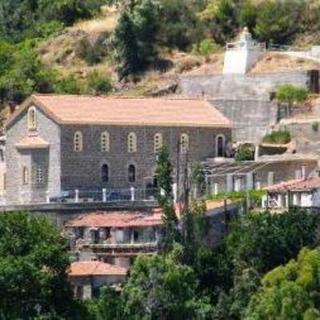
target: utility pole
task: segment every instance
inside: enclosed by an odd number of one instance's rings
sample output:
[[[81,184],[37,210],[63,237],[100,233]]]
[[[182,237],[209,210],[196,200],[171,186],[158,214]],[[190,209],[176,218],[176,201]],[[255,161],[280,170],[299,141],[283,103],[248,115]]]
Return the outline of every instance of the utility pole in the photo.
[[[188,212],[189,208],[189,198],[190,190],[189,171],[189,164],[188,149],[186,152],[184,174],[184,211],[187,212]]]
[[[179,193],[180,187],[180,142],[178,139],[176,149],[176,185],[177,183],[176,192],[176,200],[178,204],[179,208],[179,215],[181,211],[180,200],[180,191]]]

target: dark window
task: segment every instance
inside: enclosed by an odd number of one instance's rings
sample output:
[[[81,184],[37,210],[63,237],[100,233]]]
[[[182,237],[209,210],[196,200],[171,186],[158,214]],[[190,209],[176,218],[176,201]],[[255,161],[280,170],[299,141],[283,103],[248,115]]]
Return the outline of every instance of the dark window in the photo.
[[[224,138],[220,136],[219,138],[218,136],[217,143],[217,156],[220,157],[224,157],[225,155],[225,153]]]
[[[83,287],[81,286],[76,286],[75,289],[75,295],[77,299],[83,299]]]
[[[136,181],[136,169],[134,165],[129,165],[128,172],[128,178],[129,182],[133,183],[134,182]]]
[[[108,182],[109,180],[109,169],[107,164],[104,164],[101,169],[101,174],[102,182]]]

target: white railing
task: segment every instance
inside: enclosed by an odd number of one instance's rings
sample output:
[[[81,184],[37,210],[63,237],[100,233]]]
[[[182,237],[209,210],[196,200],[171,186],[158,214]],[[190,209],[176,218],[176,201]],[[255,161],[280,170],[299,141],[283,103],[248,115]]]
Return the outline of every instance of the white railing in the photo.
[[[48,202],[71,202],[75,203],[86,202],[113,202],[126,201],[155,200],[157,189],[140,189],[131,187],[124,189],[110,189],[104,188],[100,190],[79,190],[79,189],[64,191],[55,196],[47,197]]]

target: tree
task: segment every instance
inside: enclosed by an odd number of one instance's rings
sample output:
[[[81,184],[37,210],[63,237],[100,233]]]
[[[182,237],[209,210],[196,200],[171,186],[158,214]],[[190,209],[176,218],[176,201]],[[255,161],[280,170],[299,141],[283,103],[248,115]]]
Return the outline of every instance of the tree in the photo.
[[[320,253],[319,249],[311,250],[303,248],[300,253],[297,260],[292,260],[285,265],[276,268],[265,275],[262,281],[262,287],[257,294],[252,297],[249,305],[245,319],[250,320],[259,319],[278,319],[282,320],[289,319],[295,320],[306,319],[319,319],[320,315],[320,297],[319,293],[320,287],[319,285],[320,281],[319,273],[320,263]]]
[[[158,41],[163,46],[171,48],[177,48],[181,50],[186,50],[194,44],[204,38],[204,30],[202,23],[196,13],[204,9],[206,1],[200,0],[196,1],[188,0],[183,1],[177,0],[161,0],[161,9],[159,15],[161,18]]]
[[[289,84],[284,84],[286,85],[281,85],[277,88],[276,95],[277,100],[281,103],[282,103],[286,104],[287,108],[287,115],[288,117],[291,113],[292,108],[295,104],[299,103],[303,103],[307,99],[309,94],[307,90],[305,88],[301,87],[294,86]]]
[[[177,225],[178,221],[175,211],[173,193],[172,186],[173,182],[172,177],[172,173],[173,169],[169,157],[169,152],[167,147],[163,146],[159,151],[157,155],[157,160],[156,173],[158,185],[157,195],[157,199],[159,204],[163,211],[163,236],[162,243],[164,252],[171,249],[174,241],[177,240],[178,233],[177,229]]]
[[[111,44],[114,49],[114,55],[115,59],[119,64],[117,70],[120,80],[129,76],[130,75],[134,75],[145,70],[154,62],[158,55],[156,45],[157,41],[156,40],[158,28],[158,7],[155,1],[149,0],[142,0],[133,4],[133,6],[130,10],[126,7],[122,13],[117,26],[114,32]]]
[[[224,45],[228,38],[234,36],[236,31],[238,27],[238,19],[237,21],[238,12],[237,8],[241,8],[232,0],[210,0],[206,8],[200,15],[201,19],[205,21],[209,21],[211,25],[212,34],[216,42],[220,44]]]
[[[138,53],[139,60],[143,69],[147,68],[149,66],[154,63],[158,55],[157,48],[157,38],[159,27],[159,23],[158,19],[159,15],[159,7],[156,1],[150,0],[141,0],[134,8],[132,13],[136,36],[138,43],[139,48]]]
[[[139,62],[138,55],[138,45],[135,32],[134,25],[132,19],[130,15],[126,10],[121,15],[117,26],[114,32],[112,43],[114,50],[114,55],[115,59],[118,64],[117,71],[120,80],[132,74],[136,74],[142,69]]]
[[[69,75],[65,77],[64,77],[57,82],[56,86],[55,91],[59,93],[72,94],[80,94],[82,91],[82,87],[80,81],[73,75]]]
[[[52,31],[56,30],[56,27],[60,28],[61,24],[72,25],[76,20],[93,16],[100,8],[104,1],[100,0],[83,1],[81,0],[58,0],[54,1],[44,0],[14,0],[8,1],[4,0],[0,0],[0,36],[9,41],[19,42],[27,38],[31,38],[40,34],[45,35],[39,27],[41,27],[48,30],[47,25],[49,25]],[[52,29],[53,23],[55,24],[55,28]]]
[[[68,283],[66,270],[69,265],[69,258],[67,248],[67,242],[55,228],[47,220],[33,217],[29,214],[16,212],[17,213],[4,213],[0,215],[0,308],[1,318],[8,319],[32,319],[38,316],[43,316],[62,317],[68,319],[76,311],[71,308],[75,305],[72,299],[72,292]]]
[[[318,218],[301,211],[293,211],[289,213],[271,215],[270,213],[249,213],[244,216],[233,224],[225,242],[225,248],[222,247],[219,252],[219,264],[213,261],[212,265],[217,271],[211,271],[206,267],[207,271],[204,275],[213,281],[215,293],[212,298],[215,303],[213,314],[213,319],[245,319],[246,308],[252,297],[260,289],[260,281],[264,273],[281,264],[286,263],[292,258],[296,257],[300,249],[305,245],[312,246],[316,243],[316,238],[318,222]],[[273,316],[266,319],[275,319]],[[206,282],[200,281],[206,286]],[[253,319],[265,319],[258,317]],[[282,319],[292,319],[290,317]],[[224,280],[226,285],[222,284]]]
[[[174,319],[178,320],[199,319],[207,319],[210,314],[211,309],[205,297],[198,297],[197,290],[197,283],[194,272],[191,267],[181,264],[181,259],[184,254],[181,246],[176,245],[174,249],[169,255],[143,256],[139,256],[135,262],[129,279],[123,290],[124,318],[131,320],[142,319],[148,320],[155,319]]]
[[[101,290],[99,298],[94,305],[93,311],[90,312],[94,314],[94,320],[116,320],[121,319],[122,308],[121,301],[121,297],[119,293],[115,291],[112,287],[107,286]]]
[[[6,62],[6,67],[0,75],[0,101],[4,103],[11,101],[18,103],[22,102],[25,98],[34,92],[45,93],[53,92],[56,79],[56,73],[42,64],[37,57],[36,53],[34,52],[32,44],[27,42],[15,47],[9,46],[2,46],[3,51],[0,54],[4,57],[8,54],[12,55]]]
[[[242,270],[246,268],[253,267],[260,273],[264,273],[296,256],[303,246],[311,246],[315,244],[316,238],[316,232],[318,225],[318,217],[307,213],[302,210],[292,210],[287,213],[273,215],[267,212],[263,213],[249,213],[233,225],[230,233],[227,238],[227,250],[234,260],[236,267]]]
[[[298,32],[300,23],[299,21],[304,4],[303,1],[289,0],[279,1],[281,0],[267,0],[262,2],[258,5],[257,12],[256,25],[254,31],[259,40],[279,44],[284,44],[290,42],[294,35]]]

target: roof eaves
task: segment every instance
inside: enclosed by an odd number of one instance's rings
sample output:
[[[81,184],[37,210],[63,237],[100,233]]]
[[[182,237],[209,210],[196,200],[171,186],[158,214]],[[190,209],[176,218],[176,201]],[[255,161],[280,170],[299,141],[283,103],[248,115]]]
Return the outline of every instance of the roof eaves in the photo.
[[[19,116],[20,115],[26,110],[29,106],[34,105],[43,111],[50,119],[59,124],[61,123],[61,119],[47,109],[45,105],[34,95],[32,95],[26,99],[21,105],[11,116],[5,123],[5,127],[7,131],[8,130]]]

